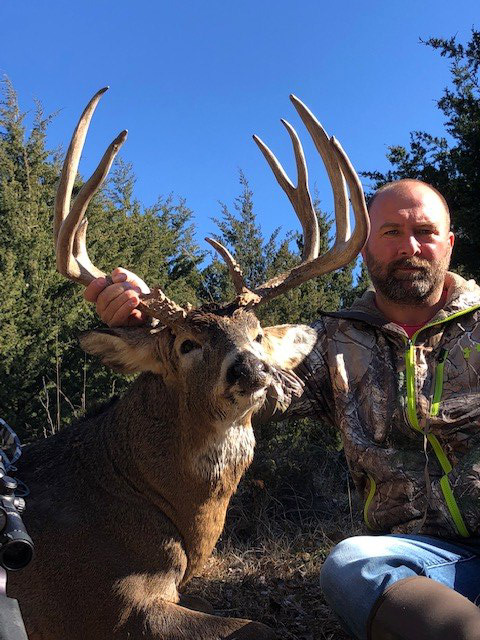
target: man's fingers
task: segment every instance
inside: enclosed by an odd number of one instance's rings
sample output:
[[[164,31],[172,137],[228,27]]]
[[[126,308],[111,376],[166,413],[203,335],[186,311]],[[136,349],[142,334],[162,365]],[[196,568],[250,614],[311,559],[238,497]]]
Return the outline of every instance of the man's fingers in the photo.
[[[97,311],[104,320],[103,314],[112,303],[119,297],[127,292],[131,292],[125,298],[131,297],[136,299],[138,305],[139,297],[139,292],[138,287],[135,287],[127,282],[115,283],[105,288],[98,296],[96,302]]]
[[[111,326],[121,326],[130,325],[130,316],[135,310],[135,308],[138,303],[138,299],[130,298],[126,298],[125,296],[121,296],[114,302],[118,303],[118,307],[116,304],[111,304],[108,310],[111,314],[111,315],[107,323]]]
[[[83,293],[85,300],[95,303],[100,293],[105,289],[106,285],[106,280],[104,277],[100,277],[93,280],[85,289]]]
[[[126,321],[133,309],[138,305],[139,301],[138,293],[131,288],[127,283],[111,285],[111,286],[99,295],[97,302],[97,311],[103,321],[112,326],[119,326],[126,323]]]
[[[116,268],[116,269],[112,271],[111,275],[113,283],[118,283],[122,282],[127,281],[129,272],[121,268]]]
[[[149,293],[150,291],[147,285],[135,274],[125,269],[119,267],[113,271],[111,276],[113,284],[108,285],[105,277],[95,279],[84,289],[84,297],[87,301],[95,303],[98,314],[103,322],[111,326],[137,326],[145,323],[145,316],[139,311],[135,309],[140,300],[139,293]]]

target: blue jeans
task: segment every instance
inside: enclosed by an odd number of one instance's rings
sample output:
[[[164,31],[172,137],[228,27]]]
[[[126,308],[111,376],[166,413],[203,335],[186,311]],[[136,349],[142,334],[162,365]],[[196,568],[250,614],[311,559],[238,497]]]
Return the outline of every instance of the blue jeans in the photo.
[[[381,536],[361,536],[345,539],[334,548],[324,563],[320,576],[321,585],[327,602],[336,613],[346,631],[358,640],[366,640],[366,627],[369,614],[375,602],[385,589],[398,580],[417,575],[423,575],[442,583],[460,593],[476,604],[480,604],[480,539],[465,540],[459,543],[428,536],[414,535],[385,535]]]

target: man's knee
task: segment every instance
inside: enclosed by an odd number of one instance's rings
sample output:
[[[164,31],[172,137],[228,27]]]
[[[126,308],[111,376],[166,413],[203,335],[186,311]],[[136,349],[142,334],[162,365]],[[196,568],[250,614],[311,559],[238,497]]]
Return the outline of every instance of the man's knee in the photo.
[[[375,558],[378,563],[378,556],[384,554],[382,537],[366,536],[356,536],[345,539],[336,545],[323,564],[320,575],[320,583],[325,594],[336,593],[344,589],[350,591],[355,583],[362,579],[362,575],[367,565]]]
[[[332,551],[325,561],[320,574],[320,581],[326,600],[342,622],[344,627],[352,637],[364,638],[367,627],[367,621],[375,604],[388,586],[401,579],[421,574],[423,569],[429,542],[389,535],[379,536],[361,536],[348,538],[339,543]]]

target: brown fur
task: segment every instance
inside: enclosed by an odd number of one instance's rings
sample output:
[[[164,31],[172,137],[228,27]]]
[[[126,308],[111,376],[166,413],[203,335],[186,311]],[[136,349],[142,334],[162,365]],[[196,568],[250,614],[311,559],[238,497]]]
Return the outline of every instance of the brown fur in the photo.
[[[17,474],[30,488],[24,522],[37,545],[35,559],[27,569],[11,576],[9,594],[19,599],[31,640],[103,640],[135,638],[171,640],[269,639],[276,636],[265,626],[245,620],[219,617],[186,607],[193,606],[178,591],[201,569],[222,531],[228,502],[253,454],[252,412],[261,406],[271,379],[270,368],[244,382],[228,383],[228,371],[237,356],[248,352],[255,361],[276,364],[268,335],[271,331],[277,351],[290,362],[298,362],[311,347],[315,336],[307,327],[266,328],[263,340],[258,322],[252,313],[240,312],[229,318],[210,313],[190,312],[188,322],[176,334],[170,329],[115,329],[87,333],[81,339],[83,347],[117,370],[142,372],[123,397],[94,416],[24,450]],[[282,338],[293,331],[298,338],[297,347],[289,335],[287,353],[280,349]],[[200,346],[185,354],[180,349],[186,339]]]

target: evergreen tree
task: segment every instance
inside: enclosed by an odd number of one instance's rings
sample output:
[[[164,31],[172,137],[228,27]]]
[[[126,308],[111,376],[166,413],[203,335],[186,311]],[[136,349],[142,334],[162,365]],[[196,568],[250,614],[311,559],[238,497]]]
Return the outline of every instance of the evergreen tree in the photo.
[[[214,219],[220,231],[216,238],[229,249],[242,269],[247,286],[253,288],[270,278],[299,264],[301,260],[303,242],[301,234],[290,232],[279,242],[280,229],[276,229],[268,239],[264,237],[254,209],[253,195],[245,175],[240,171],[241,194],[235,199],[233,212],[223,203],[220,218]],[[258,309],[258,315],[264,325],[313,321],[322,310],[336,310],[350,302],[353,289],[353,264],[336,272],[316,278],[266,304]],[[202,297],[206,300],[223,301],[233,298],[235,294],[225,266],[216,257],[203,273],[203,286]],[[314,198],[314,206],[318,219],[320,231],[320,254],[326,253],[329,247],[332,224],[327,215],[321,211],[318,197]]]
[[[0,241],[0,271],[2,278],[0,301],[0,403],[3,417],[15,423],[17,415],[27,427],[36,420],[36,411],[25,414],[26,392],[33,377],[49,366],[49,354],[57,336],[56,322],[45,322],[55,313],[47,292],[58,287],[58,280],[51,265],[55,264],[54,259],[52,233],[52,210],[56,172],[52,164],[48,162],[44,144],[49,118],[44,118],[41,109],[37,107],[31,135],[25,140],[24,114],[20,113],[14,89],[6,80],[3,100],[0,106],[0,223],[2,230]]]
[[[267,279],[268,268],[274,259],[275,249],[275,243],[279,230],[274,231],[268,240],[264,238],[260,226],[257,222],[254,210],[253,195],[245,175],[240,170],[239,179],[242,193],[234,200],[234,212],[230,211],[226,203],[221,203],[221,217],[212,219],[221,233],[214,234],[215,238],[232,251],[233,256],[242,269],[246,285],[252,288]],[[226,267],[215,255],[211,264],[207,266],[203,272],[202,296],[205,301],[223,302],[235,298],[235,292]]]
[[[38,105],[30,135],[25,134],[25,115],[20,112],[15,91],[6,81],[0,106],[0,266],[2,281],[0,297],[0,415],[24,438],[32,438],[59,428],[81,412],[93,401],[100,402],[126,385],[126,379],[85,358],[77,343],[76,336],[79,331],[99,324],[93,308],[82,300],[82,287],[65,279],[56,272],[53,238],[53,206],[61,161],[61,153],[47,151],[45,136],[51,117],[45,117]],[[190,211],[183,200],[175,202],[172,197],[160,198],[152,207],[144,207],[133,197],[134,175],[129,164],[117,162],[107,187],[93,199],[88,209],[89,227],[88,247],[92,261],[107,272],[120,264],[134,270],[149,282],[161,284],[165,291],[180,302],[195,302],[200,280],[198,264],[204,257],[194,242]],[[82,178],[77,178],[73,196],[82,185]]]
[[[473,29],[471,40],[465,45],[457,42],[455,36],[449,39],[431,38],[423,43],[439,52],[441,56],[450,61],[451,84],[436,103],[445,116],[445,129],[448,137],[437,137],[425,132],[414,131],[410,135],[410,147],[390,146],[387,156],[393,167],[384,174],[376,171],[363,174],[373,179],[375,188],[389,181],[404,178],[418,178],[435,186],[445,196],[451,211],[452,227],[457,236],[452,263],[453,268],[470,277],[480,278],[480,268],[478,262],[480,242],[477,231],[480,219],[478,205],[480,198],[480,86],[479,82],[480,52],[480,31]]]

